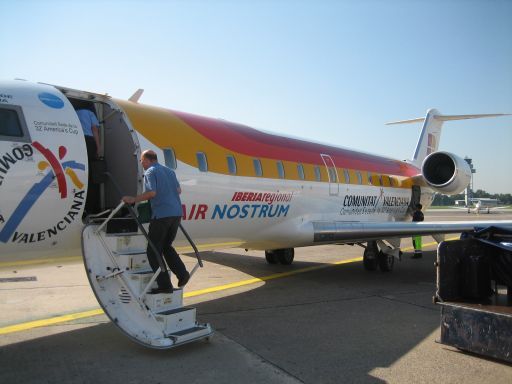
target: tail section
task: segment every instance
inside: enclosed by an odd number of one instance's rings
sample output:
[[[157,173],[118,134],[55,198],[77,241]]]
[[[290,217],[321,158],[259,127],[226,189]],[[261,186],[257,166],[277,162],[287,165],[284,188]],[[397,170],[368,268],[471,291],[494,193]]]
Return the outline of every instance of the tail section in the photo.
[[[442,115],[435,109],[429,109],[425,117],[408,120],[399,121],[387,123],[387,125],[398,124],[405,124],[410,123],[423,122],[423,126],[411,161],[411,163],[419,167],[420,167],[423,161],[429,154],[438,150],[439,142],[443,123],[446,121],[471,119],[492,117],[505,116],[510,114],[483,114],[461,115]]]

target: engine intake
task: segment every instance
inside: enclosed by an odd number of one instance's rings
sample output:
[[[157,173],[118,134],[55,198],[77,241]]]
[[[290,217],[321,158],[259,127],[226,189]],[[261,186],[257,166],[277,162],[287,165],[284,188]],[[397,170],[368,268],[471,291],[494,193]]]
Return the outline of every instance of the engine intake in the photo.
[[[431,188],[437,192],[449,195],[457,194],[464,190],[469,185],[471,178],[471,170],[469,164],[463,159],[451,153],[441,152],[435,152],[427,156],[423,162],[422,167],[422,174],[425,181]]]

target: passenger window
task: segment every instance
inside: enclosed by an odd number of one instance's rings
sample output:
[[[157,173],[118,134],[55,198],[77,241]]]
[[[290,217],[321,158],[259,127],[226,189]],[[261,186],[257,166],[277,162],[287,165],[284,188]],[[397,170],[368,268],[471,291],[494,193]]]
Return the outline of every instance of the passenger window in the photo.
[[[205,153],[201,152],[197,152],[196,155],[197,160],[198,164],[198,167],[201,172],[207,172],[208,168],[207,159]]]
[[[379,174],[378,177],[379,185],[382,186],[383,186],[383,182],[382,175]]]
[[[356,175],[358,180],[358,184],[362,184],[362,176],[359,170],[358,172],[357,170]]]
[[[314,169],[315,177],[316,181],[321,181],[321,173],[320,168],[319,166],[315,166]]]
[[[177,168],[177,164],[175,154],[173,149],[171,148],[165,148],[163,150],[165,165],[170,168],[172,169],[176,169]]]
[[[261,162],[259,159],[253,159],[253,163],[256,176],[262,176],[263,174]]]
[[[237,172],[236,161],[233,155],[228,155],[227,158],[228,169],[230,174],[236,174]]]
[[[19,137],[23,137],[23,132],[18,116],[17,111],[12,109],[8,109],[0,108],[0,136]]]
[[[302,164],[298,164],[297,167],[298,176],[300,180],[304,180],[305,179],[305,175],[303,166]]]
[[[337,182],[337,174],[335,168],[331,167],[330,167],[328,169],[330,180],[330,182]]]
[[[279,178],[283,179],[285,178],[285,174],[284,167],[282,161],[277,161],[276,163],[278,175]]]
[[[347,184],[350,183],[350,174],[348,170],[346,169],[344,169],[344,173],[345,181]]]

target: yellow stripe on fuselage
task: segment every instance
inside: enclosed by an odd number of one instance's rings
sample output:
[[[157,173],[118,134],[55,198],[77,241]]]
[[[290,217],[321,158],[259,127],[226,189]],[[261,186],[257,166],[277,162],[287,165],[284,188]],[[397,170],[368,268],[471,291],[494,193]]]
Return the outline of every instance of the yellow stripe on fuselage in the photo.
[[[193,167],[198,167],[196,155],[200,151],[207,155],[208,171],[216,173],[230,175],[226,158],[229,154],[236,158],[237,176],[243,176],[256,177],[253,161],[255,157],[232,151],[219,145],[201,134],[169,110],[116,99],[115,101],[126,113],[135,129],[145,137],[161,149],[172,148],[177,159]],[[339,183],[358,185],[368,185],[403,188],[410,188],[412,184],[412,178],[398,175],[385,175],[380,179],[378,174],[361,170],[349,169],[350,181],[345,180],[344,168],[337,168]],[[279,179],[276,163],[276,159],[259,158],[262,164],[263,174],[265,178]],[[297,169],[298,162],[282,160],[285,171],[285,180],[300,180]],[[301,163],[304,167],[306,181],[316,181],[314,170],[315,164]],[[325,166],[319,166],[322,182],[328,182],[329,178]],[[393,177],[396,185],[391,185],[387,176]],[[361,175],[362,182],[360,184],[357,172]],[[370,185],[369,178],[372,182]]]

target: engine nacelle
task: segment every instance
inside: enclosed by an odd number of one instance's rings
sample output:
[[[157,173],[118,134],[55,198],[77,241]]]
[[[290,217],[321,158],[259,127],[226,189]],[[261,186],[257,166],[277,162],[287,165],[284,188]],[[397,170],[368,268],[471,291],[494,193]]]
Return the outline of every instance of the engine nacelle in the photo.
[[[427,184],[435,191],[443,194],[452,195],[460,193],[469,185],[471,178],[471,170],[469,164],[463,159],[451,153],[439,151],[432,153],[425,158],[422,165],[422,175]]]

